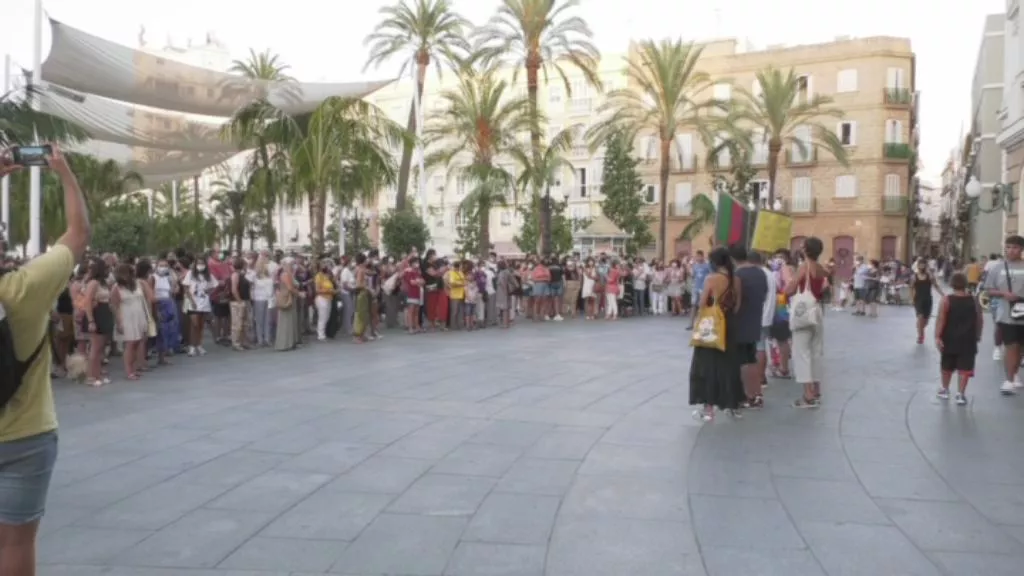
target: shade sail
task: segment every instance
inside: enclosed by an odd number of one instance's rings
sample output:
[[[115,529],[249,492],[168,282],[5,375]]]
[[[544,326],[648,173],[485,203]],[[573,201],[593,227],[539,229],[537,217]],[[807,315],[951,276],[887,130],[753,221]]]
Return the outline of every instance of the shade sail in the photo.
[[[230,117],[239,109],[263,97],[287,113],[296,114],[312,111],[322,101],[333,96],[361,98],[386,85],[389,81],[349,83],[277,83],[247,79],[239,76],[188,65],[143,51],[129,48],[89,34],[50,18],[52,33],[52,48],[41,70],[42,80],[80,92],[164,110],[207,116]]]
[[[133,171],[142,176],[146,187],[154,187],[171,180],[183,180],[199,174],[205,170],[226,162],[239,153],[238,151],[210,152],[179,150],[168,150],[125,145],[97,140],[92,140],[70,147],[73,151],[90,155],[103,160],[112,160],[118,163],[124,171]]]
[[[223,122],[203,122],[190,119],[185,115],[130,105],[100,97],[73,91],[53,84],[44,82],[39,88],[38,103],[40,110],[76,124],[88,132],[93,139],[131,146],[137,146],[171,150],[182,150],[232,153],[237,152],[237,145],[221,138],[220,133]]]

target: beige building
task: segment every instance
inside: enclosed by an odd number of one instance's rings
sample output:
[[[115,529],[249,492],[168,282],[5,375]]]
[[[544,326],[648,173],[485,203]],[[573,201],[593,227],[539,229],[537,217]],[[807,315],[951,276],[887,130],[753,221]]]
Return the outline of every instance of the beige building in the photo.
[[[700,68],[720,80],[713,88],[716,99],[731,99],[736,85],[756,93],[755,72],[769,66],[785,69],[792,67],[802,78],[806,99],[818,94],[831,96],[845,115],[833,128],[847,146],[850,166],[844,167],[822,150],[802,158],[799,149],[782,151],[776,182],[776,196],[794,220],[792,245],[799,245],[805,236],[817,236],[823,241],[826,253],[848,272],[855,252],[871,258],[903,257],[912,239],[908,235],[908,205],[914,186],[914,150],[917,142],[914,56],[908,39],[879,37],[858,39],[838,39],[831,43],[740,52],[734,39],[707,43]],[[695,134],[681,134],[672,146],[672,165],[668,188],[669,216],[666,239],[670,255],[708,248],[710,227],[691,243],[677,238],[690,220],[690,202],[700,193],[714,199],[713,178],[715,170],[709,170],[705,149]],[[657,146],[640,146],[647,151],[644,178],[655,215],[659,198]],[[755,165],[762,168],[752,184],[764,204],[767,196],[767,144],[755,151]],[[728,154],[717,157],[718,167],[729,166]]]

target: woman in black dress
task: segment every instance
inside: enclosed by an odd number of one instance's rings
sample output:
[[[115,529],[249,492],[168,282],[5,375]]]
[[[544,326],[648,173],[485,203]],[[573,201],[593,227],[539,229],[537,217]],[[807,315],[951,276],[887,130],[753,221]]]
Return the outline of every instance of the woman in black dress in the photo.
[[[718,247],[711,252],[708,259],[713,271],[706,279],[695,315],[704,307],[717,305],[721,307],[725,317],[727,342],[725,352],[710,348],[694,347],[690,371],[690,406],[702,405],[703,409],[697,408],[693,413],[694,418],[707,422],[713,419],[715,407],[737,417],[740,403],[745,400],[745,393],[740,375],[740,360],[736,353],[735,344],[729,341],[728,336],[731,332],[730,326],[733,322],[741,300],[740,283],[734,274],[734,266],[726,247]]]
[[[911,294],[915,309],[917,332],[917,343],[921,345],[924,341],[924,333],[933,309],[932,291],[933,287],[942,297],[943,293],[936,280],[928,270],[927,262],[922,259],[917,262],[911,284]]]

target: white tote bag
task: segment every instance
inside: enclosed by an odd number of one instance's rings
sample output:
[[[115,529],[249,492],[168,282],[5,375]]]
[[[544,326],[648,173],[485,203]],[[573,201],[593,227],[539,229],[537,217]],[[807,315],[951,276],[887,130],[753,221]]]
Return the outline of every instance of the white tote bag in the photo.
[[[791,331],[795,331],[815,329],[821,324],[822,318],[822,312],[821,305],[810,291],[806,287],[808,281],[805,277],[803,289],[798,288],[797,292],[790,300],[790,327]]]

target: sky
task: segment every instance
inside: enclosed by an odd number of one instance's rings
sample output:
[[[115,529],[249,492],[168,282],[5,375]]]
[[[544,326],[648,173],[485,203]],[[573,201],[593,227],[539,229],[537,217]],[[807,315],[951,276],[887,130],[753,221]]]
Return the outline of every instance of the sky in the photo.
[[[771,44],[803,44],[829,41],[840,35],[909,37],[917,56],[917,88],[922,92],[920,153],[925,177],[934,180],[969,119],[971,83],[986,14],[1004,12],[1005,0],[863,0],[855,2],[808,0],[716,0],[709,2],[650,0],[583,0],[576,12],[589,22],[600,50],[610,53],[624,53],[630,39],[680,37],[690,41],[733,36],[761,47]],[[178,0],[163,2],[152,0],[44,0],[46,14],[85,31],[128,46],[136,46],[140,28],[144,25],[149,43],[162,45],[169,39],[179,46],[192,39],[201,44],[210,31],[240,59],[251,50],[271,50],[292,67],[293,76],[304,81],[356,81],[361,79],[393,77],[401,64],[363,72],[367,52],[362,41],[379,20],[378,9],[396,0],[331,1],[327,0],[295,0],[261,3],[248,0]],[[31,68],[33,44],[33,0],[4,0],[0,54],[10,54],[18,66]],[[454,0],[455,7],[472,22],[482,23],[494,12],[498,0]],[[43,42],[43,56],[48,52],[48,29]]]

